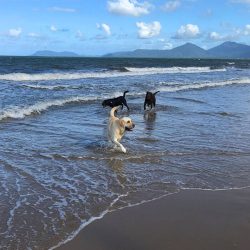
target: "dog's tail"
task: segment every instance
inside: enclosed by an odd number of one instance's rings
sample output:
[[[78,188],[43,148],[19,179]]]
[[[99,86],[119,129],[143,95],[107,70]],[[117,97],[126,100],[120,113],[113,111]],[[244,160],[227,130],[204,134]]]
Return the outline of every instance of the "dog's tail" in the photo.
[[[157,91],[154,93],[152,94],[155,95],[159,92],[161,91]]]
[[[110,117],[114,118],[115,116],[115,111],[117,111],[118,110],[120,106],[115,106],[117,107],[113,107],[110,112]]]
[[[126,93],[130,92],[128,91],[124,91],[123,96],[124,97],[125,97]]]

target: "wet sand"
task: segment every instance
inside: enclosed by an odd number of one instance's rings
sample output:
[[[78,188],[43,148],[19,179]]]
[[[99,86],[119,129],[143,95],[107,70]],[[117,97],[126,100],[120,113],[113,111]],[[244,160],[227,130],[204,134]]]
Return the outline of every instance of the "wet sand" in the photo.
[[[103,218],[92,223],[82,230],[73,240],[58,248],[58,250],[74,249],[75,250],[133,250],[161,249],[178,250],[245,250],[249,249],[250,243],[250,188],[240,190],[210,191],[186,190],[179,193],[133,207],[123,209],[108,214]]]

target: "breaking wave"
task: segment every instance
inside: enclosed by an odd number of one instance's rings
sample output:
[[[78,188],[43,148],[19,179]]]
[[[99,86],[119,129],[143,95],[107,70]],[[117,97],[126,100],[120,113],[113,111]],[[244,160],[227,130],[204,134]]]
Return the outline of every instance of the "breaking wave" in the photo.
[[[160,87],[160,90],[163,91],[168,92],[172,92],[182,90],[194,89],[206,87],[214,87],[227,85],[236,84],[246,84],[250,83],[250,78],[244,78],[240,79],[233,79],[225,81],[213,82],[199,83],[201,84],[195,83],[196,84],[181,85],[177,82],[160,82],[161,86],[163,85],[165,87]],[[44,90],[52,90],[57,91],[71,89],[82,89],[86,87],[86,85],[77,84],[77,85],[70,84],[54,85],[31,84],[30,84],[24,84],[20,85],[20,86],[33,89]],[[133,95],[135,95],[142,94],[137,92],[138,93]],[[122,92],[118,94],[122,95]],[[131,93],[127,94],[131,96]],[[158,87],[157,90],[159,89]]]
[[[0,112],[0,121],[3,120],[10,118],[15,119],[21,119],[27,116],[34,114],[39,114],[44,111],[51,107],[55,107],[64,106],[65,104],[76,103],[80,103],[89,101],[93,101],[98,99],[98,97],[70,97],[72,98],[53,100],[51,101],[39,102],[33,105],[28,106],[24,107],[17,107],[19,106],[9,108]]]
[[[159,74],[165,74],[188,73],[204,73],[222,71],[226,71],[226,68],[218,69],[212,69],[209,67],[172,67],[162,68],[152,67],[138,68],[126,67],[123,71],[119,70],[106,71],[98,72],[88,72],[54,73],[44,73],[36,74],[18,73],[0,74],[0,80],[15,81],[38,81],[61,80],[70,80],[90,78],[107,78],[111,77],[132,76],[146,75]]]
[[[84,87],[82,85],[78,86],[74,85],[49,85],[33,84],[25,84],[21,85],[21,86],[33,89],[48,90],[56,90],[73,89],[80,89]]]
[[[169,87],[168,83],[162,82],[161,83],[162,85],[167,84],[167,85],[168,86],[163,86],[159,88],[156,89],[163,92],[174,92],[187,90],[191,90],[207,88],[218,87],[229,85],[238,84],[250,84],[250,78],[243,78],[241,79],[230,80],[218,82],[208,82],[196,84],[191,84],[176,86],[176,85],[171,87],[170,85]]]
[[[27,116],[34,114],[39,114],[44,111],[52,107],[57,107],[72,103],[81,103],[85,102],[101,100],[106,98],[110,98],[110,96],[118,96],[122,95],[122,92],[116,92],[106,95],[102,94],[94,96],[83,96],[85,97],[77,96],[68,98],[41,102],[36,103],[36,104],[24,107],[13,107],[0,111],[0,121],[10,118],[15,119],[21,119]],[[190,84],[177,86],[176,84],[172,86],[167,82],[160,82],[161,86],[156,89],[163,92],[174,92],[190,90],[197,90],[205,88],[209,88],[220,87],[228,85],[239,84],[250,84],[250,78],[244,78],[240,79],[237,79],[218,82],[208,82],[196,84]],[[146,95],[144,91],[142,92],[138,91],[136,92],[129,92],[128,95],[136,97],[137,96],[141,96]]]
[[[156,74],[175,73],[205,73],[212,72],[217,71],[215,72],[222,71],[226,71],[226,69],[224,68],[216,68],[212,69],[211,67],[175,67],[161,68],[153,67],[137,68],[127,67],[126,69],[130,71],[128,72],[132,72],[140,74]]]

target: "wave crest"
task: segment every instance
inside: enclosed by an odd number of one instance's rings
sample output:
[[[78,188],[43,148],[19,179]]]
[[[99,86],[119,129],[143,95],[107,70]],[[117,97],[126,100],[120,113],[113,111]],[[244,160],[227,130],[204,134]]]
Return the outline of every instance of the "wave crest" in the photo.
[[[97,100],[99,98],[95,97],[70,97],[72,98],[65,99],[53,100],[51,101],[39,102],[33,105],[24,107],[14,107],[4,110],[0,113],[0,121],[3,120],[10,118],[15,119],[21,119],[33,114],[39,114],[44,111],[51,107],[62,106],[66,104],[75,103],[79,103],[84,102]]]
[[[33,84],[23,84],[20,86],[26,87],[32,89],[49,90],[56,90],[73,89],[80,89],[84,87],[82,86],[66,85],[49,85]]]
[[[147,75],[158,74],[165,74],[188,73],[205,73],[217,71],[226,71],[226,68],[218,69],[212,69],[209,67],[172,67],[162,68],[152,67],[140,68],[124,67],[123,70],[118,70],[120,71],[115,70],[102,72],[85,72],[51,73],[30,74],[24,73],[18,73],[0,74],[0,80],[15,81],[38,81],[61,80],[72,80],[90,78],[108,78],[112,77],[133,76]]]
[[[189,90],[201,89],[206,88],[219,87],[228,85],[239,84],[250,84],[250,78],[242,78],[244,79],[239,79],[223,81],[219,82],[208,82],[196,84],[191,84],[176,86],[176,85],[173,87],[169,86],[168,83],[162,82],[160,83],[162,84],[166,84],[168,85],[156,89],[163,92],[173,92]]]
[[[224,68],[220,68],[202,67],[170,67],[166,68],[154,67],[136,68],[130,67],[126,67],[126,69],[130,71],[131,73],[135,73],[154,74],[160,74],[169,73],[167,74],[174,73],[205,73],[217,71],[226,71],[226,69]]]

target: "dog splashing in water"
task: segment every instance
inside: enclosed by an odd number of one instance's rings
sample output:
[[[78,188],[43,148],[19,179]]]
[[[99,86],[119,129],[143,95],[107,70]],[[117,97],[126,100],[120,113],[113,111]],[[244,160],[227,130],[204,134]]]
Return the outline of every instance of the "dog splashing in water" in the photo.
[[[126,153],[126,149],[120,142],[126,131],[132,131],[135,126],[135,125],[131,119],[132,118],[126,117],[119,118],[115,116],[115,112],[119,107],[119,106],[111,109],[110,114],[109,122],[108,127],[108,136],[110,141],[114,143],[116,147],[117,147],[124,153]]]

